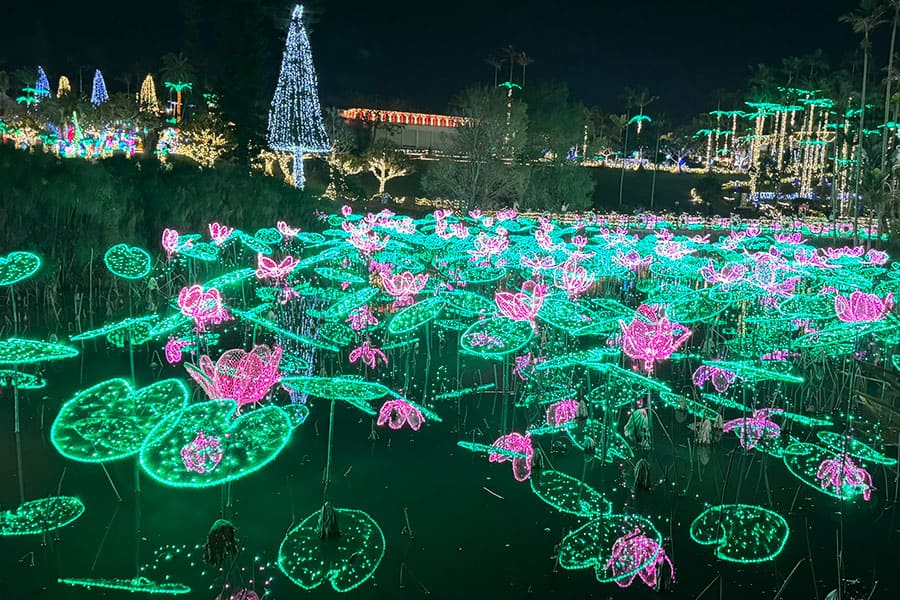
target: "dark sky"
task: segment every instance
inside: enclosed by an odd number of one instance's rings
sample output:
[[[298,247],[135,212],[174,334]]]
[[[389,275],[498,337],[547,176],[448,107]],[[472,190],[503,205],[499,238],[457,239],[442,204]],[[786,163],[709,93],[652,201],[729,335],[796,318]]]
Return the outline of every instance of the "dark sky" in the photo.
[[[509,44],[526,51],[535,61],[527,70],[527,81],[558,80],[567,82],[577,99],[609,109],[620,109],[623,86],[645,87],[661,98],[655,107],[677,116],[710,110],[712,89],[743,87],[750,63],[779,63],[782,56],[802,55],[821,47],[835,63],[847,58],[858,46],[848,26],[837,23],[838,16],[851,11],[856,4],[847,0],[759,0],[748,2],[646,0],[619,2],[599,0],[555,4],[546,0],[459,0],[447,3],[418,0],[371,1],[317,0],[318,22],[314,23],[311,40],[323,104],[345,106],[360,98],[401,99],[413,110],[444,111],[450,96],[470,83],[493,83],[493,70],[483,60]],[[0,40],[0,68],[13,69],[23,64],[43,64],[53,82],[64,69],[77,82],[77,65],[84,65],[86,86],[96,64],[104,71],[109,88],[123,87],[114,76],[124,70],[157,70],[160,54],[183,47],[183,29],[173,3],[43,0],[27,2],[5,2],[0,14],[6,24]],[[884,67],[888,32],[885,27],[875,38],[876,68]],[[272,39],[273,52],[280,57],[281,41]],[[286,0],[274,0],[270,3],[289,5]]]

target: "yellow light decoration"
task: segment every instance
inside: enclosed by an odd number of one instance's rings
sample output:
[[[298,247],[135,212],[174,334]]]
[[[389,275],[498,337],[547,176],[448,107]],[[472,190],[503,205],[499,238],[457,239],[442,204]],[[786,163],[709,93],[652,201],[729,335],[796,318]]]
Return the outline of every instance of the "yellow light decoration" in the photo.
[[[138,102],[141,110],[147,112],[159,112],[159,105],[154,82],[152,75],[148,74],[143,81],[138,96]]]
[[[69,79],[64,75],[59,78],[57,93],[57,97],[59,98],[67,94],[71,91],[71,85]]]

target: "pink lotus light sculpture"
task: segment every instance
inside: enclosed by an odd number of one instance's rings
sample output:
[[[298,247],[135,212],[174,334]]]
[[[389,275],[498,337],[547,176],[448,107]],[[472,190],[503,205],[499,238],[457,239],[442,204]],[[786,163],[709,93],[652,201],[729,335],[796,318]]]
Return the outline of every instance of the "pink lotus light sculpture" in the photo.
[[[543,269],[553,269],[557,267],[556,261],[552,256],[546,255],[529,254],[520,256],[520,264],[524,267],[531,268],[533,273]]]
[[[209,224],[210,237],[216,245],[220,245],[226,241],[229,237],[233,233],[234,229],[216,222]]]
[[[707,264],[699,269],[700,274],[707,283],[729,285],[733,284],[744,279],[746,268],[740,264],[732,264],[723,266],[717,273],[713,263],[710,259]]]
[[[889,259],[888,253],[884,252],[874,249],[870,249],[866,255],[866,261],[864,261],[864,264],[876,265],[880,266],[885,264]]]
[[[518,376],[521,380],[526,381],[533,370],[533,367],[545,361],[546,359],[542,357],[540,358],[536,357],[530,352],[527,354],[515,357],[515,365],[513,368],[512,373]]]
[[[794,245],[798,245],[804,243],[806,240],[802,238],[802,233],[788,233],[786,234],[780,233],[772,235],[776,242],[783,243]]]
[[[547,286],[528,279],[522,285],[521,291],[516,293],[508,292],[495,292],[495,302],[502,314],[514,321],[527,321],[535,325],[534,320],[541,308],[547,291]]]
[[[651,372],[656,361],[666,359],[686,341],[692,332],[682,325],[672,322],[664,315],[658,314],[658,307],[643,304],[637,309],[637,313],[631,323],[626,325],[624,321],[619,321],[622,331],[621,342],[624,353],[632,359],[644,361],[644,368],[647,372]]]
[[[680,242],[666,241],[662,241],[656,243],[655,250],[659,255],[673,260],[677,260],[684,257],[697,251],[688,247],[684,244]]]
[[[210,472],[216,468],[220,462],[223,456],[223,450],[220,438],[213,436],[206,437],[201,429],[195,438],[181,449],[180,454],[183,463],[186,469],[200,474],[204,474]]]
[[[695,371],[692,376],[693,383],[698,387],[702,387],[707,381],[711,381],[715,390],[719,393],[723,393],[728,390],[730,386],[735,380],[737,376],[734,372],[714,366],[706,365],[701,365]]]
[[[261,253],[259,253],[257,258],[258,264],[256,272],[256,276],[258,280],[271,279],[277,282],[281,281],[289,275],[297,265],[297,260],[292,256],[286,256],[279,263]]]
[[[260,402],[281,378],[278,369],[282,353],[281,347],[276,346],[272,349],[265,345],[257,345],[250,353],[246,352],[242,349],[234,349],[224,352],[215,363],[206,354],[200,357],[199,368],[192,365],[186,365],[188,373],[200,386],[210,399],[230,399],[237,402],[239,412],[243,406]]]
[[[838,259],[843,257],[858,258],[863,256],[865,252],[865,248],[861,246],[851,247],[846,246],[839,248],[835,248],[829,247],[824,249],[826,256],[830,259]]]
[[[751,417],[739,418],[728,421],[723,424],[723,432],[737,431],[741,446],[747,450],[752,450],[765,438],[774,440],[780,437],[781,427],[768,419],[770,415],[783,413],[780,409],[760,409],[754,411]]]
[[[302,231],[298,228],[293,228],[288,225],[285,221],[277,221],[276,226],[277,230],[286,238],[290,239],[295,237]]]
[[[379,251],[385,247],[391,236],[385,236],[382,240],[376,232],[355,232],[346,240],[364,255],[368,256],[375,252]]]
[[[667,563],[671,580],[674,581],[674,567],[663,548],[654,540],[644,535],[640,528],[635,530],[617,539],[612,546],[610,557],[605,567],[615,576],[633,571],[639,566],[650,561],[646,567],[630,575],[615,580],[616,584],[621,588],[629,587],[637,576],[649,587],[656,587],[662,565]]]
[[[375,326],[380,322],[374,315],[368,305],[364,305],[353,310],[348,316],[346,321],[354,331],[360,331],[369,326]]]
[[[176,253],[179,245],[179,240],[180,236],[177,230],[166,228],[163,232],[161,240],[161,244],[167,255],[170,258]]]
[[[190,345],[190,341],[170,337],[165,346],[165,357],[168,363],[172,365],[179,363],[182,359],[182,349]]]
[[[558,272],[554,274],[554,286],[565,291],[567,296],[571,300],[576,300],[594,284],[595,278],[594,274],[589,274],[585,268],[567,260],[561,267]]]
[[[349,355],[350,362],[354,363],[359,360],[370,368],[375,369],[379,358],[385,365],[389,362],[386,356],[380,349],[371,346],[367,340],[360,346],[351,351]]]
[[[378,427],[387,424],[391,429],[398,430],[402,428],[404,424],[408,424],[413,431],[418,431],[425,419],[420,410],[405,400],[399,399],[385,401],[380,410],[377,422]]]
[[[382,273],[381,277],[384,288],[388,293],[395,298],[393,305],[396,308],[412,304],[415,295],[423,290],[430,276],[423,273],[415,275],[408,271],[394,275],[390,275],[386,276]]]
[[[491,445],[494,447],[519,453],[526,455],[523,457],[511,457],[504,454],[496,453],[489,453],[489,462],[500,462],[511,461],[514,478],[519,482],[525,482],[531,475],[533,455],[534,452],[530,435],[513,432],[499,438]]]
[[[473,244],[475,248],[467,252],[472,256],[472,260],[482,259],[483,263],[489,264],[492,258],[502,253],[509,245],[509,240],[505,235],[499,234],[501,230],[498,228],[498,235],[492,237],[485,232],[479,233],[475,238]]]
[[[468,335],[468,344],[473,347],[490,348],[503,348],[504,344],[501,339],[486,332],[476,332]]]
[[[579,401],[572,399],[565,399],[553,403],[548,406],[546,413],[546,421],[548,425],[557,427],[567,424],[575,419],[579,406]]]
[[[836,295],[834,301],[835,312],[841,321],[851,323],[880,321],[886,317],[893,307],[893,293],[889,293],[883,300],[874,294],[866,293],[858,290],[851,293],[849,297]]]
[[[612,261],[619,265],[627,268],[633,271],[637,271],[650,265],[653,259],[652,254],[642,258],[636,250],[629,250],[628,252],[624,253],[617,251],[617,255],[612,258]]]
[[[873,487],[871,475],[863,468],[855,464],[851,457],[845,453],[836,458],[823,460],[817,471],[817,478],[824,489],[833,488],[836,495],[845,498],[861,493],[865,501],[869,501]]]
[[[219,324],[232,318],[224,306],[219,290],[215,288],[205,290],[199,285],[182,288],[179,294],[178,305],[181,313],[194,319],[197,329],[202,332],[208,324]]]

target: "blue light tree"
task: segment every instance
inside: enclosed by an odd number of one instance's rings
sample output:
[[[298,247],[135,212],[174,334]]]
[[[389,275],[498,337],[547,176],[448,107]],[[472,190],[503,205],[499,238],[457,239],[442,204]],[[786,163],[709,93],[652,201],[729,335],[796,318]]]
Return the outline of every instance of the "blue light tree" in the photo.
[[[94,76],[92,94],[91,99],[91,103],[96,107],[103,103],[108,101],[109,97],[103,77],[99,69],[97,69]]]
[[[38,78],[35,87],[35,95],[38,100],[51,95],[49,80],[45,72],[41,66],[37,67]]]
[[[326,132],[317,90],[317,80],[313,64],[309,41],[302,22],[303,8],[298,4],[293,10],[280,72],[269,114],[267,140],[270,147],[276,150],[294,153],[293,175],[295,188],[304,189],[303,152],[329,152],[331,148]]]

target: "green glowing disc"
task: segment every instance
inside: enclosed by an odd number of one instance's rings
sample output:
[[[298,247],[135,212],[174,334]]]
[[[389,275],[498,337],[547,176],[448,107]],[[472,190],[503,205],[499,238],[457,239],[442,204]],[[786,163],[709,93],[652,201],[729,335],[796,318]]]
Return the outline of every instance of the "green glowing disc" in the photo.
[[[300,393],[331,400],[340,400],[348,403],[371,415],[375,415],[377,411],[369,403],[373,401],[388,396],[394,395],[390,389],[379,383],[346,377],[333,377],[295,376],[282,378],[283,385]]]
[[[133,579],[105,578],[59,578],[57,582],[66,585],[85,588],[89,590],[94,588],[101,589],[108,589],[141,593],[178,595],[190,593],[191,588],[183,584],[171,582],[158,583],[143,577],[137,577]]]
[[[76,498],[68,496],[56,496],[26,502],[15,509],[0,511],[0,536],[32,535],[45,533],[65,526],[71,523],[81,516],[85,509],[81,501]]]
[[[445,305],[445,300],[441,297],[431,297],[425,299],[405,308],[393,316],[388,324],[387,329],[388,333],[392,335],[397,335],[413,331],[424,325],[439,316]]]
[[[532,491],[543,501],[561,512],[586,517],[609,513],[612,511],[612,504],[593,488],[573,477],[554,470],[534,471],[530,479]]]
[[[531,324],[526,321],[513,321],[505,317],[495,317],[474,323],[462,334],[460,346],[464,352],[488,358],[499,358],[505,355],[516,351],[523,347],[532,339],[534,332]]]
[[[39,269],[41,265],[41,261],[40,257],[30,252],[19,251],[12,252],[6,256],[0,256],[0,287],[9,286],[27,279],[36,273]]]
[[[133,280],[140,279],[149,274],[152,266],[152,258],[148,252],[141,248],[121,243],[109,248],[104,255],[103,260],[108,269],[112,274],[125,279]]]
[[[15,338],[11,338],[7,340],[0,340],[0,364],[29,364],[59,360],[75,357],[79,353],[77,349],[62,344]]]
[[[662,546],[662,536],[649,520],[639,515],[603,514],[594,518],[570,533],[562,540],[558,558],[560,567],[569,570],[593,568],[598,582],[610,582],[625,579],[632,576],[656,561],[658,552],[642,561],[630,564],[625,568],[614,569],[612,549],[617,540],[636,531],[656,542],[658,548]]]
[[[789,537],[789,527],[785,519],[776,512],[757,506],[738,504],[728,504],[708,508],[693,521],[690,528],[691,538],[700,545],[715,545],[717,557],[728,562],[745,563],[756,563],[774,559],[783,549]]]
[[[0,369],[0,387],[15,387],[21,390],[30,390],[41,389],[46,386],[46,380],[42,377],[38,375],[11,370],[6,370]]]

